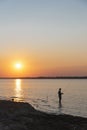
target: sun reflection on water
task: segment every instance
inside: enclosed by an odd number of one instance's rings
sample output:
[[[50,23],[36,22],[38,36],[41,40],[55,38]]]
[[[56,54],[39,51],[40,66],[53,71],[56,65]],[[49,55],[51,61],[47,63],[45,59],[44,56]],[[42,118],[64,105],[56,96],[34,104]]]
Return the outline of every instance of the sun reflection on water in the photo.
[[[16,79],[15,84],[16,82],[15,93],[16,101],[19,101],[21,98],[22,94],[21,83],[21,79]]]

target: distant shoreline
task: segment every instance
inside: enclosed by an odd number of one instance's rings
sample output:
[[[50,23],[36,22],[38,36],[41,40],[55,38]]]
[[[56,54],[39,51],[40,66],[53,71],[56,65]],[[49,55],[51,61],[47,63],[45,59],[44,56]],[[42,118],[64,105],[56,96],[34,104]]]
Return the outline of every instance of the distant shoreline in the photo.
[[[67,76],[61,77],[63,76],[59,77],[55,76],[57,77],[48,77],[42,76],[40,77],[0,77],[0,79],[87,79],[87,76]]]

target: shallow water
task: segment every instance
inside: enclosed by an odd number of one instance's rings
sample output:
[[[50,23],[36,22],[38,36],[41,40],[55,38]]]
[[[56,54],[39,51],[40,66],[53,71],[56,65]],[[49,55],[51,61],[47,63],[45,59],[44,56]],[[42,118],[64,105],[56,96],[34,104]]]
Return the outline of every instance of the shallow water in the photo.
[[[0,99],[10,99],[14,98],[15,101],[22,101],[31,103],[36,109],[47,112],[57,114],[62,113],[74,115],[78,116],[87,117],[87,79],[50,79],[13,79],[0,79]],[[64,94],[63,97],[62,101],[62,105],[60,107],[58,103],[58,98],[57,91],[58,93],[58,88],[59,88],[61,87]]]

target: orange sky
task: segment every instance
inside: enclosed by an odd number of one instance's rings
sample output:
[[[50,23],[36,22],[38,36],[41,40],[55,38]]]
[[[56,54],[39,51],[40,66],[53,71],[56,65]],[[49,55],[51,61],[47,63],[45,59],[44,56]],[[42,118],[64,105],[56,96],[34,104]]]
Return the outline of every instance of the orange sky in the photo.
[[[87,76],[87,21],[87,2],[83,1],[79,1],[73,0],[74,1],[64,0],[59,1],[55,0],[41,1],[37,0],[29,1],[25,0],[23,1],[13,0],[15,1],[10,0],[8,1],[0,1],[0,56],[0,77],[23,76]],[[14,67],[16,63],[20,63],[19,62],[22,64],[22,68],[18,69]]]
[[[32,56],[31,58],[29,57],[25,58],[21,56],[21,58],[16,57],[14,58],[3,58],[1,61],[0,67],[1,69],[0,73],[0,77],[5,76],[9,77],[14,76],[19,76],[23,77],[28,76],[80,76],[78,75],[82,76],[86,76],[87,74],[87,68],[86,64],[84,67],[84,63],[87,63],[82,59],[80,62],[80,60],[81,58],[76,61],[74,58],[66,59],[62,57],[62,59],[59,57],[54,58],[54,57],[49,58],[49,57],[47,58],[43,57],[42,59],[38,58]],[[21,69],[17,69],[15,66],[16,63],[20,63],[22,64],[22,68]],[[82,62],[81,62],[82,60],[84,61]],[[78,64],[80,65],[77,65]]]

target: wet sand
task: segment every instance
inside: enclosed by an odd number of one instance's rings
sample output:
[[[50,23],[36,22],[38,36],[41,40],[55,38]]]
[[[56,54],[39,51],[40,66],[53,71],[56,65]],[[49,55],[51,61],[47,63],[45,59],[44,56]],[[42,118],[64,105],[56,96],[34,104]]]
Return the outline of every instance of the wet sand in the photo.
[[[0,130],[87,130],[87,118],[77,117],[69,115],[57,115],[49,114],[35,110],[30,104],[22,102],[16,102],[4,100],[0,100]]]

